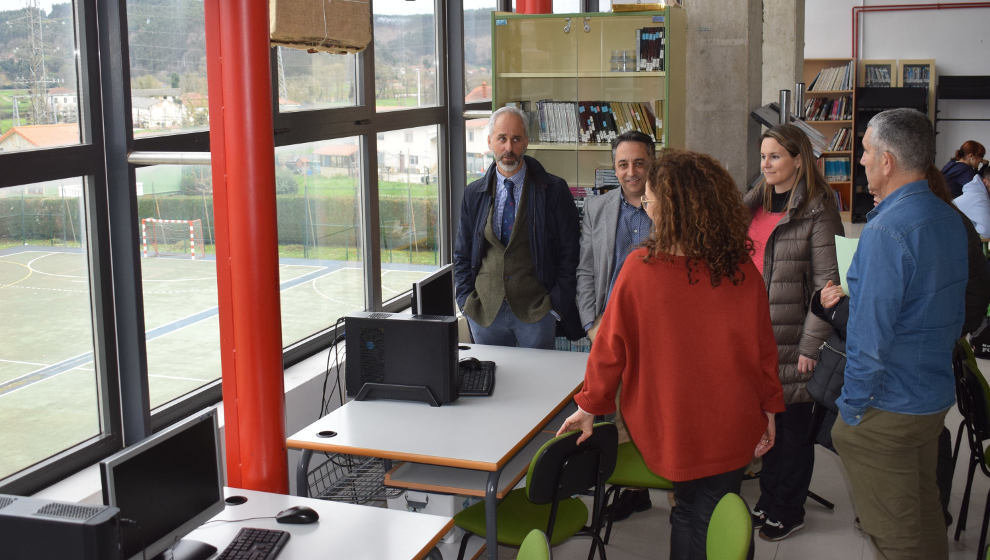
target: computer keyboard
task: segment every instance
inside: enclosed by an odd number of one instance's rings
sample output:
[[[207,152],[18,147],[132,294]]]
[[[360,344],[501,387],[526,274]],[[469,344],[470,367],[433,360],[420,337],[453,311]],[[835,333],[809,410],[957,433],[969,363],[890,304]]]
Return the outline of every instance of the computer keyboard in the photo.
[[[469,358],[459,362],[458,366],[459,386],[459,396],[488,396],[492,393],[495,382],[495,363],[492,361],[480,361],[473,358]]]
[[[245,527],[240,530],[233,540],[218,557],[218,560],[272,560],[276,558],[281,550],[289,539],[290,535],[287,531],[270,529],[252,528]]]

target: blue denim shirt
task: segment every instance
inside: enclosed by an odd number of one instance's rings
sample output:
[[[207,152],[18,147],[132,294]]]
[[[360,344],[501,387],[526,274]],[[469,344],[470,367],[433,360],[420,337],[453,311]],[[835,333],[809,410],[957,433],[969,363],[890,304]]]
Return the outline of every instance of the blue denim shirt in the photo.
[[[844,422],[857,425],[868,407],[903,414],[932,414],[946,409],[954,403],[954,380],[951,365],[951,353],[962,326],[964,315],[964,296],[968,275],[967,238],[959,213],[933,195],[924,180],[909,183],[894,191],[869,213],[847,276],[850,307],[847,335],[847,360],[844,385],[837,403]]]

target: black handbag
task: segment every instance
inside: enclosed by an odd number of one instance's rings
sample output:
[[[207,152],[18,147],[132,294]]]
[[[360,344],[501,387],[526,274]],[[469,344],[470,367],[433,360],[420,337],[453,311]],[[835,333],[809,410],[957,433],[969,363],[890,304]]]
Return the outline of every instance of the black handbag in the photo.
[[[845,342],[834,332],[831,337],[821,345],[819,358],[818,362],[806,387],[808,392],[814,400],[832,411],[838,411],[836,400],[840,394],[843,385],[846,360]]]

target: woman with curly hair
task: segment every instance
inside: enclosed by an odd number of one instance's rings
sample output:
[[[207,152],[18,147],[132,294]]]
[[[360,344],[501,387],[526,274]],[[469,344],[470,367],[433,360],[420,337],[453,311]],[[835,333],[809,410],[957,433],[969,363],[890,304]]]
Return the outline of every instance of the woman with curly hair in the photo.
[[[616,391],[621,381],[620,409],[630,435],[650,470],[673,481],[676,505],[671,514],[671,559],[705,559],[705,532],[715,504],[727,492],[739,492],[744,469],[755,454],[761,454],[774,445],[773,413],[785,409],[777,373],[777,351],[770,323],[767,295],[760,275],[750,259],[752,245],[747,235],[750,216],[730,175],[709,155],[666,149],[655,164],[642,202],[655,227],[647,241],[627,257],[614,287],[589,356],[583,390],[574,397],[580,409],[566,420],[560,432],[579,429],[590,435],[594,416],[614,413]]]
[[[818,168],[809,140],[799,128],[789,124],[773,127],[762,135],[760,153],[763,179],[760,185],[747,193],[743,200],[753,216],[749,231],[755,250],[753,259],[765,282],[770,306],[770,315],[779,353],[779,373],[788,410],[776,416],[777,444],[764,458],[760,478],[761,496],[753,511],[754,525],[760,528],[759,535],[766,540],[779,541],[804,526],[805,505],[814,466],[814,443],[808,435],[814,424],[813,401],[805,387],[814,369],[821,345],[831,334],[831,326],[810,312],[811,296],[830,280],[837,285],[839,281],[834,236],[844,234],[833,191]]]

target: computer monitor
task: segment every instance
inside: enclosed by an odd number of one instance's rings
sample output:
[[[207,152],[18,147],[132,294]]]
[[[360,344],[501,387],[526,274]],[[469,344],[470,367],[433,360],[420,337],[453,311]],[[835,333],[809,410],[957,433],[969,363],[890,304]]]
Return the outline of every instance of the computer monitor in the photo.
[[[421,280],[413,283],[412,296],[412,312],[417,315],[456,316],[456,311],[454,295],[454,278],[452,264],[447,264]]]
[[[121,557],[126,560],[152,558],[177,544],[182,537],[224,509],[222,460],[220,450],[216,409],[211,408],[168,427],[102,461],[100,465],[104,503],[120,509]],[[187,557],[201,557],[203,546],[193,546],[201,543],[187,543],[182,547],[172,548],[175,553],[184,548]]]

